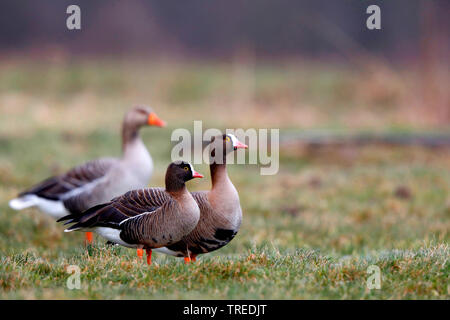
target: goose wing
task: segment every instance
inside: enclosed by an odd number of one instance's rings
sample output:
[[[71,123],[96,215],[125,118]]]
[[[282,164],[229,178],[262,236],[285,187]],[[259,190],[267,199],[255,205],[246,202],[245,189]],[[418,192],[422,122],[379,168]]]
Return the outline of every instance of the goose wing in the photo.
[[[170,199],[161,206],[152,211],[148,211],[143,213],[126,219],[119,223],[119,229],[121,230],[120,237],[122,240],[129,244],[146,244],[153,247],[158,245],[161,242],[167,242],[172,240],[172,235],[169,233],[166,238],[165,234],[169,231],[164,227],[168,227],[167,220],[163,217],[171,212],[181,209],[173,199]]]
[[[80,215],[72,214],[62,218],[58,221],[70,220],[65,224],[76,223],[67,229],[69,231],[82,228],[104,227],[106,226],[116,228],[118,228],[118,224],[124,220],[144,213],[151,212],[162,206],[171,197],[161,188],[149,188],[145,189],[142,189],[130,191],[120,196],[113,199],[107,203],[95,206],[85,211]]]
[[[101,178],[114,166],[120,161],[113,158],[103,158],[87,162],[72,169],[65,174],[49,178],[25,191],[19,194],[19,196],[34,195],[47,199],[54,200],[61,200],[66,195],[71,192],[73,192]]]

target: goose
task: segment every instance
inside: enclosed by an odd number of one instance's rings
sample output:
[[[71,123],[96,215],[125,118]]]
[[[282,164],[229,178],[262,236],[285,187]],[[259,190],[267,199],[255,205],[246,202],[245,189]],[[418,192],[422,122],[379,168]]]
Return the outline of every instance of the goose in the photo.
[[[242,211],[238,193],[231,181],[228,175],[226,167],[226,155],[238,149],[243,148],[245,149],[249,147],[242,143],[233,134],[225,134],[221,136],[213,137],[210,146],[210,170],[212,181],[212,189],[208,191],[191,192],[199,207],[201,216],[199,223],[191,233],[183,237],[180,241],[172,243],[162,247],[154,249],[153,251],[179,257],[184,257],[185,264],[196,260],[197,255],[214,251],[228,244],[236,235],[240,227],[242,219]],[[154,188],[149,192],[145,193],[145,198],[148,205],[156,208],[161,206],[168,198],[167,192],[160,188]],[[131,195],[123,200],[129,202],[125,205],[130,209],[119,218],[120,213],[117,214],[117,220],[125,219],[139,211],[139,204]],[[83,220],[90,219],[95,219],[96,212],[94,209],[89,215],[85,214]],[[216,149],[221,146],[220,151],[216,158]],[[139,257],[143,254],[138,252]]]
[[[204,178],[201,174],[196,172],[190,163],[182,161],[171,162],[167,169],[165,179],[165,189],[159,188],[152,188],[133,190],[113,199],[107,203],[98,205],[86,211],[82,217],[78,216],[72,218],[66,224],[75,223],[64,231],[69,232],[77,230],[88,231],[94,231],[109,241],[129,248],[146,249],[147,262],[150,266],[152,249],[170,245],[179,241],[194,229],[200,219],[200,209],[184,183],[194,178]],[[156,207],[149,199],[159,197],[162,204]]]
[[[154,251],[178,257],[184,257],[185,264],[196,260],[197,255],[211,252],[220,249],[231,241],[235,236],[239,230],[242,220],[242,210],[240,204],[239,195],[235,187],[228,176],[226,164],[226,159],[227,155],[241,148],[247,150],[248,146],[239,141],[233,134],[224,134],[221,136],[213,137],[210,147],[210,171],[212,183],[212,188],[208,191],[193,192],[193,196],[199,206],[201,214],[201,219],[193,231],[184,237],[178,242],[164,246]],[[216,150],[221,150],[219,151],[216,156]]]
[[[90,161],[80,165],[59,176],[51,177],[20,193],[17,198],[10,200],[9,204],[12,209],[19,210],[31,207],[36,207],[53,218],[58,219],[70,214],[79,214],[85,210],[98,204],[103,203],[132,189],[143,188],[147,186],[153,171],[153,161],[147,149],[139,135],[139,129],[144,125],[164,127],[165,123],[147,106],[136,106],[127,112],[122,123],[122,147],[123,153],[121,158],[102,158]],[[86,244],[92,243],[92,233],[86,233]]]

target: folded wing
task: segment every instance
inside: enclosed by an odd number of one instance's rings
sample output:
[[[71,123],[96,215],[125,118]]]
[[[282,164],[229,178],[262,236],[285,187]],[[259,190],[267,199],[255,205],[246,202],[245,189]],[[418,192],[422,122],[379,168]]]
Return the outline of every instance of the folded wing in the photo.
[[[151,212],[162,206],[171,197],[161,188],[149,188],[130,191],[120,196],[113,199],[107,203],[95,206],[85,211],[82,215],[73,214],[63,217],[57,221],[69,220],[66,224],[75,223],[66,230],[68,231],[79,229],[87,229],[97,227],[107,227],[118,228],[118,224],[124,220],[147,212]]]
[[[110,168],[117,164],[119,160],[112,158],[103,158],[101,159],[93,160],[76,167],[64,174],[59,176],[49,178],[25,191],[19,194],[20,197],[27,195],[35,195],[39,197],[51,200],[61,200],[69,194],[74,193],[88,184],[92,183],[101,178],[110,170]]]

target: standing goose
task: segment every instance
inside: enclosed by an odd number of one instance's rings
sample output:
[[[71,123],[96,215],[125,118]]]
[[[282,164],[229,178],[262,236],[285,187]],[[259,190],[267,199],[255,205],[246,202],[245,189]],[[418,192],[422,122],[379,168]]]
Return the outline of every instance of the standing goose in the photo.
[[[238,193],[228,175],[226,165],[226,158],[228,154],[240,148],[246,149],[248,146],[242,143],[233,134],[224,134],[223,136],[213,137],[210,147],[210,170],[212,182],[212,188],[208,191],[201,191],[192,193],[200,209],[201,217],[199,222],[194,230],[183,238],[178,243],[169,244],[162,248],[156,249],[155,251],[179,257],[184,257],[185,262],[195,261],[198,254],[203,254],[217,250],[229,243],[237,233],[240,227],[242,219],[242,211]]]
[[[93,206],[108,201],[112,198],[122,194],[128,190],[146,187],[152,174],[153,164],[151,156],[139,135],[139,128],[145,125],[162,127],[166,124],[157,117],[155,113],[148,107],[139,106],[128,111],[124,118],[122,126],[122,144],[123,154],[120,159],[112,158],[100,158],[80,165],[61,175],[49,178],[42,182],[19,194],[18,198],[12,199],[9,203],[10,207],[16,210],[20,210],[30,207],[36,207],[56,219],[63,217],[69,214],[76,215]],[[86,233],[86,243],[92,243],[92,233]]]
[[[234,238],[240,227],[242,219],[242,212],[237,191],[228,176],[226,166],[226,155],[240,148],[247,148],[247,146],[239,141],[233,134],[224,134],[223,136],[213,137],[210,147],[210,169],[212,181],[212,189],[208,191],[193,192],[192,195],[196,201],[200,209],[201,215],[200,221],[192,232],[179,241],[154,250],[155,251],[179,257],[183,257],[186,263],[191,262],[191,257],[194,262],[197,255],[210,252],[218,249],[226,245]],[[156,208],[160,207],[168,198],[167,192],[160,188],[154,188],[150,191],[145,193],[145,197],[146,205]],[[116,214],[115,219],[119,221],[135,215],[139,213],[135,208],[128,210],[122,210]],[[90,219],[96,219],[95,216],[100,212],[95,210],[89,210],[90,212],[84,213],[84,217],[78,220],[83,221]],[[136,195],[131,194],[127,197],[131,199],[135,199]],[[221,151],[216,155],[216,150]],[[222,144],[221,148],[216,148]]]
[[[77,222],[64,231],[68,232],[76,230],[92,230],[111,242],[130,248],[146,249],[147,255],[147,263],[151,265],[151,255],[152,249],[170,245],[179,241],[194,229],[200,219],[200,210],[195,200],[185,186],[185,182],[195,178],[204,178],[201,174],[197,173],[189,163],[181,161],[170,163],[167,169],[165,179],[165,190],[160,188],[150,188],[130,191],[114,199],[107,203],[98,205],[86,211],[82,217],[78,216],[71,219],[68,223]],[[161,205],[157,207],[150,200],[154,197],[159,197]]]

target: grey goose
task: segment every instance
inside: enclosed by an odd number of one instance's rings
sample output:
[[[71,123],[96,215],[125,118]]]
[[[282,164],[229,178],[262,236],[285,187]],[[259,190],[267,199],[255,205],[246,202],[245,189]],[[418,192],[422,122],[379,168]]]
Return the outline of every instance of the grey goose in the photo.
[[[121,158],[101,158],[87,162],[76,167],[61,175],[49,178],[20,193],[18,197],[9,202],[10,207],[16,210],[20,210],[31,207],[36,207],[53,218],[58,219],[70,214],[74,215],[80,214],[85,210],[98,204],[103,203],[131,189],[142,188],[147,186],[153,171],[153,161],[139,134],[139,129],[145,125],[162,127],[166,124],[148,107],[144,106],[137,106],[127,112],[122,123],[122,147],[123,153]],[[89,244],[92,240],[92,234],[86,233],[86,240]]]

